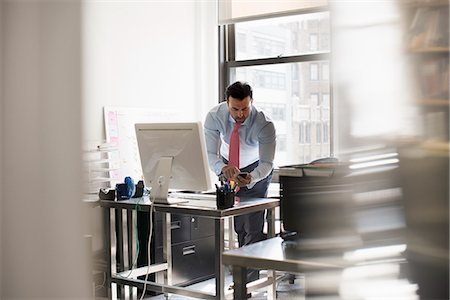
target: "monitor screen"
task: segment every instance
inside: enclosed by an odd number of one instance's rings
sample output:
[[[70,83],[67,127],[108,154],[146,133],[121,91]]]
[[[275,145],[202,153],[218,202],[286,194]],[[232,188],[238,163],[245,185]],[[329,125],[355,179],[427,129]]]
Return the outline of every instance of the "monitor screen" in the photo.
[[[211,179],[208,165],[203,128],[201,122],[193,122],[191,123],[148,123],[135,125],[137,141],[145,184],[146,186],[151,188],[151,197],[157,199],[167,199],[168,189],[174,189],[194,191],[205,191],[211,189]]]

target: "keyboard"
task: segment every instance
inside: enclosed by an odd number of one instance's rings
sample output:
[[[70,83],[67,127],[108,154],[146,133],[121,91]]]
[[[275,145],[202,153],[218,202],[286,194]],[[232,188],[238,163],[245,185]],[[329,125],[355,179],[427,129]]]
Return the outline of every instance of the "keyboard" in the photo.
[[[205,194],[189,193],[173,192],[169,194],[169,198],[178,198],[192,200],[216,200],[216,195],[214,194]]]

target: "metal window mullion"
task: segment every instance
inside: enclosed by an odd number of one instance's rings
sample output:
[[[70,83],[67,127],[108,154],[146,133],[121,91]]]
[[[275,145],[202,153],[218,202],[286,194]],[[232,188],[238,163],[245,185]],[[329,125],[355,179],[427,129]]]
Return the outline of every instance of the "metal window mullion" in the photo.
[[[223,96],[225,92],[226,87],[230,84],[230,68],[227,62],[235,60],[235,27],[233,23],[229,25],[223,25],[219,26],[219,41],[220,45],[219,50],[219,102],[224,101]]]
[[[282,11],[273,13],[259,14],[249,16],[227,19],[219,20],[220,25],[229,25],[243,22],[247,22],[260,20],[267,19],[272,19],[299,15],[303,15],[330,11],[329,5],[322,5],[320,6],[310,7],[308,8],[294,9],[286,11]]]
[[[227,26],[228,32],[228,36],[227,53],[227,57],[226,61],[234,61],[237,59],[235,58],[236,54],[235,47],[236,43],[235,38],[236,40],[235,33],[235,25],[233,24],[231,24]]]
[[[219,76],[218,101],[220,102],[223,97],[226,88],[226,84],[228,81],[228,69],[226,66],[227,54],[227,31],[225,25],[221,25],[218,29],[218,37],[219,45],[218,49],[219,51],[218,55],[219,61]]]
[[[335,157],[336,148],[334,131],[335,127],[335,109],[334,102],[335,104],[334,98],[333,75],[333,62],[330,58],[329,63],[329,82],[330,82],[329,86],[330,90],[329,95],[330,99],[329,100],[330,118],[329,123],[329,133],[330,153],[329,157]],[[329,17],[329,42],[330,52],[332,53],[333,44],[332,40],[333,34],[333,27],[331,26],[332,22],[332,15],[330,12]]]
[[[307,62],[325,60],[330,60],[330,53],[326,52],[328,53],[310,54],[300,55],[283,57],[269,58],[257,59],[234,61],[225,61],[225,68],[232,68],[252,66],[276,64],[291,63]]]

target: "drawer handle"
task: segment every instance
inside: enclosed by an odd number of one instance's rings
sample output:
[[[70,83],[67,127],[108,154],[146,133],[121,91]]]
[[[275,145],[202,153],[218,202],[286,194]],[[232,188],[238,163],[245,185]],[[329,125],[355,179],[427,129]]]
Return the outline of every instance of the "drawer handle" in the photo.
[[[182,251],[183,255],[183,256],[193,254],[195,254],[195,245],[190,246],[184,247]]]
[[[171,222],[171,230],[177,229],[181,228],[181,221],[173,221],[175,222]]]

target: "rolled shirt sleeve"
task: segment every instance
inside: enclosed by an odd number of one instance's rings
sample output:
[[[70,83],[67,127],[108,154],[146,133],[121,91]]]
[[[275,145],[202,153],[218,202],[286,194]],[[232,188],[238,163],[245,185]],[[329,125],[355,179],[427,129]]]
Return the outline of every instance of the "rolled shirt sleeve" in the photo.
[[[276,133],[274,125],[271,121],[265,125],[261,130],[258,136],[259,146],[259,165],[250,173],[252,177],[252,181],[248,186],[248,188],[252,188],[257,182],[263,179],[269,175],[273,168],[273,163],[275,154],[276,146]]]
[[[220,132],[218,128],[217,123],[214,118],[210,111],[206,117],[204,124],[204,130],[208,159],[208,163],[210,168],[216,175],[220,175],[222,169],[225,165],[222,160],[220,156],[219,150],[220,144]]]

